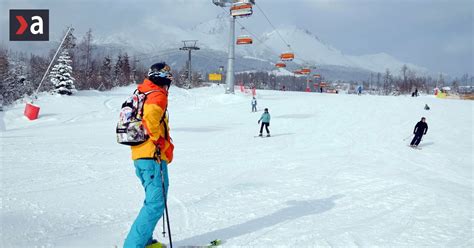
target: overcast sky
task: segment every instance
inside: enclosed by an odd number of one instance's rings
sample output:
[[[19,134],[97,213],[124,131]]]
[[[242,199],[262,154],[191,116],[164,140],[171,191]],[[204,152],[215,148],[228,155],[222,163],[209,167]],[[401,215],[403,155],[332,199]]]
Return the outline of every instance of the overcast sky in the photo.
[[[359,55],[385,52],[401,60],[426,67],[434,72],[445,72],[455,76],[467,73],[474,74],[473,65],[473,18],[474,0],[290,0],[257,0],[257,4],[263,9],[275,26],[291,25],[307,29],[329,44],[346,54]],[[80,36],[90,27],[98,36],[118,32],[127,32],[131,30],[138,32],[147,25],[153,25],[165,29],[171,25],[188,28],[213,18],[224,10],[213,5],[211,0],[116,0],[112,1],[86,0],[0,0],[2,14],[0,15],[2,40],[8,39],[8,10],[16,8],[41,8],[50,9],[51,36],[55,39],[68,23],[76,27],[76,34]],[[241,21],[255,33],[272,30],[257,8],[253,16]]]

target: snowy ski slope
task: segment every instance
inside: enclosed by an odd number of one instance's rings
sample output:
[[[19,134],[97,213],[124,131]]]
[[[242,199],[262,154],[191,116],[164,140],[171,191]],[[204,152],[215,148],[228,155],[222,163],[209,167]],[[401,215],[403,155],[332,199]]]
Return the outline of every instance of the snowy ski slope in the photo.
[[[384,246],[397,247],[473,247],[473,101],[441,100],[428,96],[418,98],[319,94],[294,92],[258,91],[258,113],[251,113],[250,96],[240,93],[225,96],[223,88],[215,86],[187,91],[173,87],[170,93],[170,127],[175,146],[175,160],[170,166],[170,189],[169,210],[175,246],[201,245],[217,238],[225,240],[224,247],[356,247]],[[1,135],[1,247],[120,247],[143,201],[143,193],[131,162],[129,148],[116,144],[114,130],[120,104],[134,88],[126,87],[107,92],[82,91],[71,97],[42,95],[36,103],[42,107],[40,119],[30,122],[22,116],[24,105],[18,104],[6,110],[0,123]],[[414,150],[407,146],[412,129],[421,116],[426,116],[429,129],[421,144],[422,150]],[[257,121],[264,107],[268,107],[272,116],[271,138],[254,138],[258,133]],[[155,233],[161,241],[167,242],[167,238],[161,238],[161,221]],[[423,109],[425,102],[431,106],[430,112]]]

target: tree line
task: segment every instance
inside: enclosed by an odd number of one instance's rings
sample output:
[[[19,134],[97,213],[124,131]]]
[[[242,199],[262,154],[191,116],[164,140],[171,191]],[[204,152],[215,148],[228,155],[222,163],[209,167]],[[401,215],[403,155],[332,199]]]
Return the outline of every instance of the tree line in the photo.
[[[114,50],[110,51],[95,45],[92,30],[90,29],[79,39],[75,36],[73,31],[69,33],[61,49],[62,51],[63,61],[68,61],[68,72],[73,80],[74,88],[78,90],[87,90],[92,89],[104,91],[119,86],[134,84],[142,80],[146,74],[148,68],[139,63],[137,56],[130,56],[126,51]],[[38,87],[45,71],[54,55],[56,49],[52,49],[45,55],[29,54],[9,50],[5,47],[0,46],[0,103],[7,105],[18,99],[32,95]],[[434,87],[450,86],[455,92],[460,85],[472,85],[473,77],[467,74],[447,82],[443,73],[436,78],[424,75],[419,75],[405,64],[398,73],[393,73],[388,69],[383,73],[371,73],[367,80],[359,81],[339,81],[325,79],[323,74],[319,80],[310,76],[310,85],[324,81],[329,85],[344,84],[349,85],[352,90],[360,85],[368,92],[382,95],[409,94],[416,89],[426,93],[431,92]],[[247,73],[236,73],[236,85],[242,84],[260,89],[305,91],[308,77],[291,75],[283,76],[276,75],[264,71]],[[200,87],[204,81],[199,73],[193,72],[191,83],[187,79],[187,65],[182,68],[174,70],[175,80],[174,84],[179,87],[187,88]],[[62,92],[57,89],[59,83],[53,78],[61,78],[58,74],[51,73],[44,81],[40,91],[55,92]]]
[[[445,79],[445,75],[441,74],[435,78],[428,75],[420,75],[406,65],[402,65],[399,73],[395,74],[388,69],[383,73],[370,73],[369,77],[365,80],[359,81],[336,80],[326,79],[323,74],[318,79],[310,75],[306,76],[289,75],[283,76],[265,72],[250,72],[240,73],[236,75],[236,85],[242,84],[249,87],[255,87],[258,89],[266,89],[279,90],[304,91],[308,83],[310,87],[315,83],[327,82],[328,87],[335,87],[335,85],[349,85],[349,91],[354,90],[361,85],[365,92],[381,95],[391,95],[410,94],[416,90],[426,93],[431,93],[435,87],[440,87],[449,86],[453,92],[458,92],[459,86],[472,85],[474,77],[466,73],[460,78],[455,78],[449,81]]]
[[[91,89],[100,90],[108,90],[114,87],[129,85],[143,79],[147,69],[140,65],[135,57],[131,56],[126,52],[119,51],[105,52],[97,47],[94,43],[94,36],[90,28],[79,41],[72,31],[66,38],[61,50],[66,52],[70,62],[75,89],[80,90],[87,90]],[[12,51],[5,47],[0,47],[0,90],[1,94],[0,99],[4,105],[10,104],[16,100],[26,96],[31,96],[37,88],[55,52],[53,48],[47,55],[27,54],[23,52]],[[53,78],[49,75],[44,81],[40,91],[44,91],[53,92],[55,87]]]

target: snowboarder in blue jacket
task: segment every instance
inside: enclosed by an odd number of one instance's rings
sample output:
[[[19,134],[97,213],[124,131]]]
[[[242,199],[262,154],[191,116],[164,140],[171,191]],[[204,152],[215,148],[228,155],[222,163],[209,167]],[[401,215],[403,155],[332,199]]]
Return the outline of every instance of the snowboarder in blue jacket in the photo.
[[[258,122],[259,125],[261,121],[262,122],[260,130],[260,132],[259,136],[262,136],[263,128],[265,127],[267,133],[267,137],[270,137],[270,132],[268,128],[270,125],[270,121],[271,117],[268,111],[268,108],[266,108],[265,107],[264,112]]]

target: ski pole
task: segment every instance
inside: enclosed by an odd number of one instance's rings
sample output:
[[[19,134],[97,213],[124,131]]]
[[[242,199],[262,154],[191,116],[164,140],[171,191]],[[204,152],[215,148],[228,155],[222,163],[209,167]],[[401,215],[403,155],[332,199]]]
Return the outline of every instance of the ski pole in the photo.
[[[413,135],[411,133],[411,135],[403,139],[403,141],[407,140],[408,139]]]
[[[164,238],[166,236],[165,225],[165,221],[164,216],[162,221],[163,223],[163,227],[162,232]]]
[[[169,221],[169,217],[167,203],[167,198],[165,190],[165,186],[163,168],[162,162],[160,159],[160,168],[162,183],[163,197],[164,201],[166,218],[168,231],[169,240],[170,244],[170,248],[173,248],[172,241],[170,226]],[[163,222],[164,224],[164,220],[163,218]],[[162,217],[165,218],[165,216]]]

